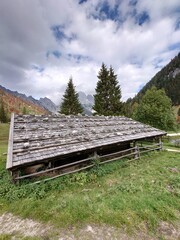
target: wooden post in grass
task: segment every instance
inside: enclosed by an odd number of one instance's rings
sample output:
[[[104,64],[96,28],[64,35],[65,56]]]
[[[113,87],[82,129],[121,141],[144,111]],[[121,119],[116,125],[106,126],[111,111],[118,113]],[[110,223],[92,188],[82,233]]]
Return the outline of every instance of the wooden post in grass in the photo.
[[[98,159],[98,156],[97,151],[94,151],[93,157],[94,159]]]
[[[135,141],[134,140],[133,144],[135,155],[134,153],[134,158],[137,159],[138,159],[140,155],[139,152],[139,147],[137,146],[137,142]]]
[[[18,178],[20,174],[18,173],[20,173],[19,170],[15,170],[11,172],[13,183],[18,184],[19,184],[19,180],[16,180],[16,178]]]
[[[159,147],[159,150],[161,150],[163,149],[162,137],[159,137],[158,140],[160,149]]]

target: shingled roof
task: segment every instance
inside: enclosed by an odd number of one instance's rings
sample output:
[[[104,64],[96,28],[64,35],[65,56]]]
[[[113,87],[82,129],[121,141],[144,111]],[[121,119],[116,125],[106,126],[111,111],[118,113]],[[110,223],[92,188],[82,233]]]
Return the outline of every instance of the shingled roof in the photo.
[[[124,142],[130,142],[142,139],[165,135],[165,132],[146,125],[125,117],[88,116],[61,116],[51,115],[47,116],[41,115],[16,115],[12,114],[9,140],[8,155],[6,168],[10,170],[18,167],[19,166],[40,162],[44,160],[62,156],[83,151],[86,150],[97,149],[101,147],[119,143],[120,144]]]

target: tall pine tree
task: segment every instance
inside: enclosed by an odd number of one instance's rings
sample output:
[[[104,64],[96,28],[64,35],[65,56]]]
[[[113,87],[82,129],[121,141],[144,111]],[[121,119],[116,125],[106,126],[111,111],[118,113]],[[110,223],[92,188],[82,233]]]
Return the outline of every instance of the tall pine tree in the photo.
[[[112,67],[113,66],[110,66],[109,73],[110,82],[109,97],[109,115],[120,115],[122,107],[122,102],[120,101],[121,97],[121,91],[120,86],[117,79],[117,75],[115,75],[114,71]]]
[[[122,104],[120,100],[121,98],[121,91],[120,86],[118,83],[117,76],[114,72],[113,68],[111,66],[109,70],[108,70],[106,65],[102,62],[102,66],[97,76],[99,80],[98,80],[96,88],[96,93],[94,96],[94,103],[95,101],[93,108],[96,112],[97,114],[109,116],[107,115],[120,115],[121,113]]]
[[[67,87],[63,96],[63,101],[60,107],[60,113],[67,115],[76,115],[83,112],[83,109],[79,101],[78,97],[78,93],[76,93],[75,88],[75,86],[73,84],[72,78],[70,78],[68,83]]]

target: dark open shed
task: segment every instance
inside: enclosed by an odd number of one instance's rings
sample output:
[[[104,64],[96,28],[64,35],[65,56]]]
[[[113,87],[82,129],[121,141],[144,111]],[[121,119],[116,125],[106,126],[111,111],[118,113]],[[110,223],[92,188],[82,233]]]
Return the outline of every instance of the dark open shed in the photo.
[[[138,157],[138,152],[136,146],[136,142],[143,140],[151,140],[158,139],[155,149],[161,149],[161,137],[166,134],[165,132],[125,117],[88,116],[74,116],[50,115],[46,116],[42,115],[16,115],[12,114],[11,119],[9,138],[8,155],[6,168],[11,172],[14,180],[18,180],[23,178],[42,175],[47,175],[52,178],[62,175],[66,173],[66,168],[69,167],[69,171],[73,172],[77,171],[77,163],[84,169],[93,165],[91,160],[98,155],[99,156],[106,156],[108,160],[124,155],[129,155],[134,154],[135,157]]]

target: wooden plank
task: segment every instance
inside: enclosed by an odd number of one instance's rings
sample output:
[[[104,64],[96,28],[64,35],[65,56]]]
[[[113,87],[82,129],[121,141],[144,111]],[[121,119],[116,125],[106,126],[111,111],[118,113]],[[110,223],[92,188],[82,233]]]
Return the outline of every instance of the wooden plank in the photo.
[[[100,165],[103,164],[111,162],[122,159],[123,158],[125,158],[129,156],[135,155],[135,152],[132,152],[132,153],[121,156],[111,159],[107,160],[104,161],[99,163]]]
[[[117,155],[118,154],[127,152],[131,150],[134,150],[136,148],[132,147],[134,148],[129,148],[125,150],[120,151],[109,154],[103,155],[104,156],[99,156],[99,158],[112,157],[110,156]]]
[[[13,164],[13,138],[14,122],[14,113],[12,113],[11,116],[11,120],[9,132],[9,136],[8,147],[8,152],[6,165],[6,169],[8,169],[12,168]]]
[[[140,151],[140,153],[144,153],[157,150],[161,150],[161,148],[159,147],[157,148],[153,148],[148,150]]]

